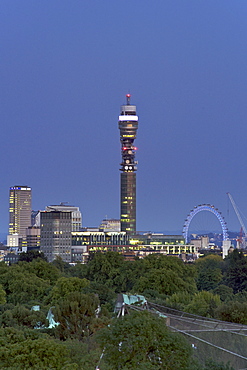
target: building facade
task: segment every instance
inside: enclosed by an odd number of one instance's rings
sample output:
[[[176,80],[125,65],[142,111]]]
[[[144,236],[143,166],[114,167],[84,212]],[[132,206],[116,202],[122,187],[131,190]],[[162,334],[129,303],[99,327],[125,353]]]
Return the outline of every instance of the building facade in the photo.
[[[109,251],[113,251],[123,254],[125,258],[132,260],[136,257],[142,258],[150,254],[161,254],[183,258],[189,260],[196,259],[198,256],[198,248],[195,246],[186,244],[182,235],[168,235],[153,233],[131,236],[125,232],[109,232],[85,230],[86,231],[72,232],[72,247],[71,262],[80,262],[85,263],[90,253],[99,252],[105,253]]]
[[[27,251],[34,250],[40,250],[40,227],[34,226],[29,226],[26,231],[27,247]]]
[[[110,219],[104,218],[106,219],[103,219],[99,227],[99,231],[109,232],[114,231],[120,232],[121,231],[121,227],[120,220],[118,219]]]
[[[79,209],[79,207],[69,205],[62,203],[59,205],[51,205],[46,207],[46,211],[52,211],[71,212],[72,218],[71,217],[72,227],[72,231],[78,231],[81,229],[82,225],[82,215]]]
[[[47,258],[48,262],[51,262],[56,259],[56,257],[60,256],[64,262],[71,262],[71,242],[72,220],[72,212],[66,211],[67,212],[59,211],[41,211],[40,214],[41,227],[40,242],[40,249],[44,254]]]
[[[31,188],[27,186],[16,186],[10,187],[9,194],[9,235],[14,235],[12,234],[18,235],[19,240],[24,241],[26,240],[26,230],[31,224],[31,211],[32,195]]]
[[[120,171],[121,171],[120,180],[121,183],[120,188],[120,211],[121,231],[123,231],[130,235],[136,234],[136,177],[137,163],[135,160],[136,147],[134,145],[134,139],[135,141],[138,127],[138,117],[136,114],[136,106],[130,104],[130,94],[126,94],[127,101],[126,105],[121,105],[121,112],[119,118],[118,125],[120,132],[121,151],[122,159]]]

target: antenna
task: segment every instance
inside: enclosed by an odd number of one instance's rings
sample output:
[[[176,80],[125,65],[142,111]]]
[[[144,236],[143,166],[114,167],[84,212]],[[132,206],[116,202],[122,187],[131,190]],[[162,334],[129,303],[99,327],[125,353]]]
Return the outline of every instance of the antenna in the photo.
[[[126,94],[127,104],[128,105],[130,105],[130,100],[131,94],[127,93],[129,94]]]

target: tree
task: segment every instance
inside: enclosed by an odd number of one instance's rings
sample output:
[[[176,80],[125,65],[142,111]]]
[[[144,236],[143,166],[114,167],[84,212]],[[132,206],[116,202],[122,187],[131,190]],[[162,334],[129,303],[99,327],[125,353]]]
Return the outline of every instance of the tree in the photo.
[[[92,336],[92,340],[90,342],[90,351],[88,351],[88,343],[82,341],[70,340],[69,339],[64,342],[65,345],[70,354],[70,358],[77,364],[78,364],[78,369],[83,370],[95,370],[100,358],[102,351],[99,347],[99,346],[95,341],[93,337]],[[103,370],[102,368],[101,366],[101,370]]]
[[[140,277],[134,286],[132,290],[137,292],[142,293],[147,289],[151,289],[156,291],[161,294],[171,295],[175,293],[182,292],[188,292],[192,293],[195,288],[195,283],[190,284],[190,282],[171,269],[161,268],[153,269],[148,270],[145,275]]]
[[[235,294],[244,290],[247,290],[247,259],[243,254],[243,252],[236,249],[226,257],[224,267],[224,283],[228,286],[232,288],[234,293]]]
[[[190,365],[192,351],[190,346],[182,336],[170,332],[167,328],[164,320],[145,311],[141,312],[134,312],[122,318],[113,320],[112,324],[98,333],[98,340],[104,350],[104,360],[108,365],[110,369],[147,369],[154,370],[165,369],[170,370],[187,369],[191,369]]]
[[[46,335],[43,335],[36,331],[22,331],[12,328],[0,328],[0,345],[1,343],[0,361],[2,369],[54,369],[65,369],[65,366],[70,364],[69,369],[74,370],[78,369],[77,365],[70,361],[69,354],[64,344],[58,342],[50,338]]]
[[[68,272],[70,276],[82,278],[90,278],[87,275],[87,271],[88,265],[79,263],[78,263],[74,266],[70,266],[70,268]]]
[[[233,289],[223,284],[219,284],[212,292],[214,292],[212,293],[220,296],[221,301],[225,302],[229,301],[233,299]]]
[[[220,320],[231,322],[233,322],[246,325],[247,323],[247,303],[243,303],[236,301],[231,301],[221,305],[216,309],[215,313],[216,317]]]
[[[21,266],[15,264],[8,267],[4,274],[0,275],[0,281],[2,284],[7,295],[7,302],[16,304],[21,303],[34,302],[38,302],[42,301],[46,294],[50,286],[49,282],[33,274],[23,270]],[[24,264],[28,265],[32,264],[32,262]]]
[[[208,317],[214,317],[214,312],[216,308],[220,305],[220,297],[210,292],[206,291],[202,291],[194,295],[193,300],[185,307],[185,311],[186,311],[193,314]]]
[[[234,370],[234,369],[229,363],[225,364],[222,362],[217,363],[211,359],[210,359],[206,361],[205,366],[203,369],[204,370]]]
[[[86,286],[83,290],[83,293],[91,293],[96,294],[99,298],[101,306],[102,305],[107,305],[112,312],[114,309],[116,299],[116,295],[114,292],[114,290],[106,286],[106,285],[95,282],[90,282],[90,285]]]
[[[18,264],[21,268],[24,273],[28,272],[35,275],[40,278],[47,281],[52,284],[56,282],[57,280],[61,275],[61,273],[58,268],[57,268],[52,264],[45,261],[41,259],[34,259],[31,263],[22,262]]]
[[[208,291],[214,289],[222,280],[222,274],[221,270],[222,260],[220,256],[214,255],[209,255],[205,257],[197,260],[196,263],[197,273],[198,273],[196,281],[197,285],[198,290],[204,290]]]
[[[72,292],[80,292],[91,283],[86,279],[82,279],[75,277],[62,277],[57,280],[57,281],[55,285],[52,289],[47,300],[52,302],[52,304],[55,304],[59,299],[64,298]]]
[[[172,295],[172,294],[180,292],[187,292],[192,294],[197,291],[194,278],[195,272],[193,267],[185,265],[182,261],[177,258],[160,255],[151,254],[143,259],[142,261],[137,261],[136,276],[137,277],[136,282],[132,290],[136,292],[136,291],[141,293],[148,289],[156,291],[160,294]]]
[[[47,325],[46,315],[41,311],[38,311],[30,310],[21,305],[18,304],[11,309],[5,310],[1,317],[1,324],[5,327],[16,327],[25,326],[30,328],[41,327]]]
[[[65,273],[63,272],[68,272],[71,268],[70,264],[64,261],[63,260],[60,256],[56,256],[56,258],[52,263],[56,268],[60,270],[60,272]]]
[[[40,258],[47,262],[47,258],[45,257],[44,253],[37,250],[31,250],[29,251],[20,253],[19,256],[19,262],[22,261],[30,262],[34,260],[35,259]]]
[[[61,340],[69,338],[81,340],[85,337],[91,336],[99,327],[104,325],[103,323],[101,326],[100,320],[97,320],[96,315],[96,311],[99,306],[99,300],[97,296],[93,294],[85,294],[78,292],[71,292],[64,297],[58,300],[53,312],[54,312],[55,319],[60,325],[57,326],[56,330]]]
[[[6,294],[5,290],[4,290],[2,285],[0,283],[0,304],[2,304],[6,303]]]
[[[166,303],[168,306],[178,310],[182,310],[182,311],[186,309],[186,305],[187,307],[191,302],[193,298],[193,295],[192,295],[187,292],[177,292],[179,293],[175,293],[166,299]]]
[[[88,263],[87,268],[86,278],[90,280],[90,281],[94,281],[99,283],[104,284],[110,288],[114,288],[116,292],[126,291],[126,276],[124,273],[124,269],[123,267],[125,263],[123,255],[116,252],[111,252],[103,253],[99,252],[94,254],[91,259]]]

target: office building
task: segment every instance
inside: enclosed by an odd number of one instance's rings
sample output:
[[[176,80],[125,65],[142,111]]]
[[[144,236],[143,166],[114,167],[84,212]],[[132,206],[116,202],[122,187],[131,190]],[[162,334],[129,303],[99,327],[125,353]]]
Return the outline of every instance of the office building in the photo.
[[[136,175],[135,171],[137,170],[135,158],[136,147],[134,145],[134,140],[135,140],[138,127],[138,117],[136,114],[136,106],[130,104],[130,93],[125,96],[127,100],[126,105],[121,105],[121,113],[119,117],[118,125],[120,130],[121,151],[122,159],[120,171],[121,171],[120,180],[121,184],[120,195],[120,211],[121,231],[123,231],[130,235],[136,234]]]
[[[40,249],[44,254],[47,258],[48,262],[51,262],[56,259],[57,256],[61,257],[64,262],[71,262],[71,242],[72,220],[72,211],[60,211],[52,210],[50,211],[41,211],[40,214],[41,229],[40,240]]]
[[[103,219],[99,227],[99,231],[109,232],[113,232],[115,231],[120,232],[121,228],[120,220],[118,219],[110,219],[104,218],[106,219]]]
[[[16,186],[10,187],[9,196],[9,235],[14,235],[12,234],[18,235],[19,240],[22,244],[26,239],[26,230],[31,224],[31,200],[32,202],[31,188],[27,186]]]
[[[106,231],[93,230],[92,228],[88,228],[77,232],[72,232],[72,245],[71,262],[79,262],[86,263],[90,251],[91,252],[100,252],[115,251],[121,253],[126,250],[126,245],[128,242],[128,236],[126,232]]]
[[[46,207],[46,211],[52,211],[71,212],[72,231],[78,231],[81,229],[82,225],[82,215],[79,209],[79,207],[68,205],[64,203],[60,203],[60,205],[51,205]]]
[[[31,226],[27,228],[26,233],[27,251],[34,250],[40,250],[40,227],[35,226]]]
[[[131,236],[125,232],[115,232],[84,229],[78,232],[72,232],[71,262],[79,262],[86,263],[89,253],[96,252],[100,252],[104,253],[110,251],[114,251],[123,254],[126,259],[132,260],[136,257],[142,258],[147,255],[153,253],[174,256],[190,260],[194,259],[198,257],[198,248],[193,245],[187,245],[182,235],[168,235],[153,233],[149,233]]]

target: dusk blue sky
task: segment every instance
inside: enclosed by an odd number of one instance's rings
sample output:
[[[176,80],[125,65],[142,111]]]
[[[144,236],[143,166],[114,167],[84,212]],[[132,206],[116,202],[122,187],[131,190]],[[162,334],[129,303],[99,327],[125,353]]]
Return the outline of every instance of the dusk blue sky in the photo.
[[[1,130],[0,233],[8,232],[8,206],[9,186],[26,185],[33,187],[33,209],[44,209],[46,205],[64,202],[79,206],[83,212],[83,226],[97,226],[106,215],[110,218],[119,218],[120,146],[118,124],[119,106],[125,102],[125,94],[131,92],[131,102],[137,105],[139,124],[136,143],[138,164],[137,179],[137,229],[141,231],[180,231],[190,209],[199,204],[208,203],[216,205],[225,217],[230,230],[240,230],[240,225],[231,207],[229,213],[226,192],[230,192],[244,215],[247,214],[247,0],[230,1],[170,0],[142,0],[41,0],[2,0],[0,6],[0,120]]]

